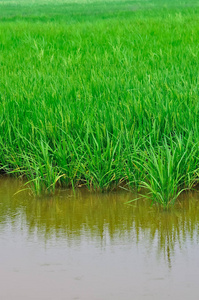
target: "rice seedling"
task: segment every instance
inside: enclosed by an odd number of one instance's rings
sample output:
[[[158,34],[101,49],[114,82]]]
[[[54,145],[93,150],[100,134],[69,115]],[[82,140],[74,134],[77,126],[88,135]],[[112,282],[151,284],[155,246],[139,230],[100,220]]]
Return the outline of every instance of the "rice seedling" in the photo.
[[[195,156],[196,152],[196,145],[192,144],[191,135],[187,140],[181,137],[169,138],[165,138],[163,144],[155,149],[150,140],[145,149],[140,156],[136,163],[142,166],[145,172],[145,176],[144,180],[140,182],[140,187],[147,189],[147,194],[142,195],[151,199],[153,204],[155,202],[160,204],[166,209],[170,204],[174,204],[178,196],[187,189],[190,189],[196,180],[196,167],[198,158]]]

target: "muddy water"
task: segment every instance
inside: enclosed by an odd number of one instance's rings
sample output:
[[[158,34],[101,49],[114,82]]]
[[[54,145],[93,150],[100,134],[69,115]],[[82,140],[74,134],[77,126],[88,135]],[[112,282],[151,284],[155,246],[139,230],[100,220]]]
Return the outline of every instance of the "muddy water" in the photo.
[[[23,187],[21,183],[13,179],[4,178],[0,180],[0,299],[5,300],[20,299],[58,299],[113,300],[176,299],[199,299],[199,195],[193,193],[183,197],[177,206],[166,213],[155,207],[151,207],[147,201],[134,202],[132,207],[123,203],[134,198],[133,194],[122,192],[101,195],[88,193],[82,190],[73,195],[70,190],[60,191],[56,196],[37,199],[30,196],[28,191],[14,194]]]

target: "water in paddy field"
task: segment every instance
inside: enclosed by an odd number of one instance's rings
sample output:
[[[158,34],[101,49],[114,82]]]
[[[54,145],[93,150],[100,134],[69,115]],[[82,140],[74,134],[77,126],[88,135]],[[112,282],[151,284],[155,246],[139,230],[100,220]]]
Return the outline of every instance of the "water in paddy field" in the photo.
[[[54,196],[36,199],[30,196],[28,191],[15,194],[22,186],[21,182],[4,177],[0,181],[0,300],[21,299],[56,299],[113,300],[176,299],[199,299],[199,194],[195,193],[191,194],[174,208],[167,212],[152,206],[146,200],[136,202],[131,206],[124,204],[128,200],[133,199],[133,195],[124,191],[107,194],[94,194],[81,190],[74,195],[70,190],[61,191]]]

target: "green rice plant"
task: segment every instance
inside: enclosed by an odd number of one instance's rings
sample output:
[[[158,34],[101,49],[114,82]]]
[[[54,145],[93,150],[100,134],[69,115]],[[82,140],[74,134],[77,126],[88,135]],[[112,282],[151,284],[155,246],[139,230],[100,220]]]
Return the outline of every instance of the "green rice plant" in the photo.
[[[143,196],[152,199],[152,203],[156,202],[160,204],[166,209],[170,204],[174,204],[178,196],[184,191],[191,188],[195,181],[197,172],[196,165],[197,158],[196,157],[196,145],[193,145],[192,136],[190,135],[188,139],[180,137],[171,138],[165,138],[161,146],[154,148],[150,141],[146,146],[144,151],[141,154],[140,159],[137,160],[137,164],[142,166],[145,171],[145,179],[139,185],[147,190],[147,195]]]
[[[117,186],[119,182],[121,182],[123,178],[121,170],[122,166],[121,157],[122,148],[121,137],[113,138],[107,131],[105,137],[98,127],[96,133],[90,132],[90,136],[86,135],[84,141],[80,140],[81,145],[85,154],[83,159],[80,165],[81,172],[87,183],[89,184],[88,187],[93,188],[97,190],[107,190]]]

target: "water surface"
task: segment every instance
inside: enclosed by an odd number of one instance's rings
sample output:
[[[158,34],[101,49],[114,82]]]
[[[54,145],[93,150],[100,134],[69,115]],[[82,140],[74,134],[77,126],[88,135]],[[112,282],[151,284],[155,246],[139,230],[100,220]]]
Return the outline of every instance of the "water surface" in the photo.
[[[183,196],[180,202],[173,208],[166,212],[157,207],[151,206],[149,202],[145,200],[134,202],[132,206],[123,204],[136,196],[124,191],[107,194],[94,194],[80,189],[75,195],[69,190],[58,191],[56,195],[51,197],[35,198],[27,191],[15,194],[23,188],[22,183],[14,179],[1,178],[0,183],[0,299],[6,300],[19,299],[80,299],[91,300],[170,299],[199,299],[199,293],[198,279],[199,275],[199,198],[198,193],[191,193]]]

